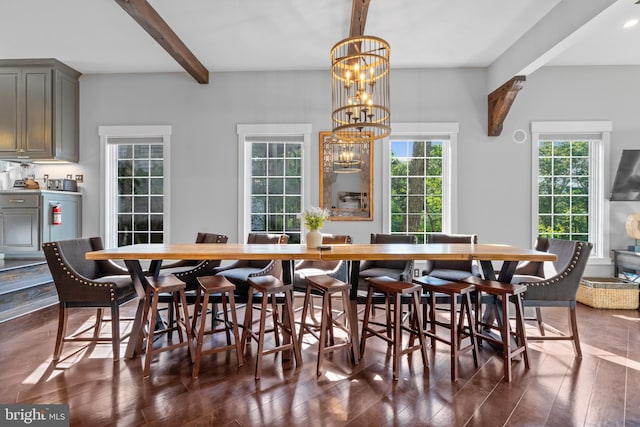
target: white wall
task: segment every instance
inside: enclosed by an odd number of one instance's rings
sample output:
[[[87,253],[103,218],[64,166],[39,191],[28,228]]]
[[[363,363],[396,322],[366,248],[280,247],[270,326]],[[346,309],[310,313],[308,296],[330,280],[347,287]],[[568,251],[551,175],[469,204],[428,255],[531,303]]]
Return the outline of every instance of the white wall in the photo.
[[[186,73],[164,74],[92,75],[81,76],[81,155],[81,160],[73,173],[84,173],[84,235],[99,234],[100,189],[98,176],[100,156],[97,129],[99,125],[167,124],[173,126],[171,162],[171,241],[192,242],[197,231],[224,232],[237,241],[237,152],[236,123],[311,123],[314,131],[313,154],[318,152],[317,132],[330,129],[331,92],[329,71],[283,72],[213,73],[209,85],[198,85]],[[640,85],[636,84],[640,66],[620,67],[563,67],[543,68],[529,77],[512,108],[500,137],[487,137],[486,69],[392,70],[391,92],[392,122],[458,122],[460,126],[458,145],[458,232],[476,232],[482,242],[508,243],[523,246],[531,246],[531,153],[530,140],[523,144],[513,143],[512,131],[519,128],[528,130],[531,120],[612,120],[613,125],[610,174],[614,175],[622,148],[640,148]],[[326,232],[351,234],[356,242],[367,243],[369,232],[381,232],[381,149],[378,143],[374,151],[374,221],[327,223]],[[611,246],[619,248],[631,243],[624,232],[624,221],[629,212],[640,211],[640,204],[633,202],[611,202]],[[317,183],[318,164],[317,157],[311,160],[313,181]],[[311,204],[318,205],[318,185],[312,184]]]

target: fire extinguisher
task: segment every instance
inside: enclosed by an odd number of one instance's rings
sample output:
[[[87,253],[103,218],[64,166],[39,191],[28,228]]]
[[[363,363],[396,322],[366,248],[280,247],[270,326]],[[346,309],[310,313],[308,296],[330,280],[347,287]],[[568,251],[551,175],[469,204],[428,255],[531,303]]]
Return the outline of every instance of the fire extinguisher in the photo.
[[[61,206],[58,204],[53,206],[52,211],[52,221],[53,225],[61,225],[62,223],[62,211]]]

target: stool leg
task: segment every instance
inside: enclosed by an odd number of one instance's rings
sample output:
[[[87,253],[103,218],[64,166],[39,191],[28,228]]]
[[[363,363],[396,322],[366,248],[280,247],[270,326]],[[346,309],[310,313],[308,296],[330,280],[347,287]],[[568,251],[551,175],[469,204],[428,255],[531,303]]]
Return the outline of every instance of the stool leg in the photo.
[[[223,310],[223,322],[225,330],[227,345],[231,345],[231,339],[230,332],[228,327],[229,323],[228,318],[228,313],[227,294],[223,292],[221,295],[221,298]],[[217,316],[217,312],[213,311],[211,316],[215,317]]]
[[[232,324],[233,333],[235,342],[237,356],[238,366],[241,367],[243,366],[243,361],[242,342],[239,337],[236,308],[235,299],[233,292],[231,291],[228,296],[229,296],[229,300],[231,312]]]
[[[195,288],[196,295],[194,307],[194,311],[191,328],[193,337],[195,338],[198,330],[197,324],[197,320],[202,317],[202,313],[201,296],[202,293],[199,287]],[[206,318],[206,309],[204,313],[204,318]]]
[[[261,308],[259,325],[258,340],[258,349],[256,362],[255,379],[259,381],[261,372],[263,351],[264,346],[266,317],[267,315],[268,301],[268,297],[266,293],[263,293],[261,304]]]
[[[156,321],[158,301],[158,295],[155,291],[152,296],[151,307],[151,316],[149,324],[149,332],[147,337],[147,341],[143,374],[143,377],[148,377],[150,373],[150,366],[152,355],[154,328]]]
[[[178,296],[180,300],[180,304],[182,305],[182,315],[184,316],[182,320],[176,319],[179,333],[183,327],[184,329],[184,333],[187,341],[192,334],[189,319],[189,315],[188,306],[184,289],[183,289],[178,292]],[[191,352],[191,347],[187,344],[187,351],[190,358],[192,357]],[[175,313],[179,316],[179,310]],[[181,338],[180,342],[184,342]]]
[[[429,323],[430,323],[429,327],[431,346],[434,350],[436,348],[436,344],[437,340],[435,339],[436,327],[436,302],[435,293],[432,289],[429,292]]]
[[[393,332],[393,348],[392,352],[393,362],[393,380],[397,382],[398,377],[400,358],[402,343],[402,332],[401,317],[400,294],[396,294],[394,297],[394,309]],[[390,305],[388,297],[387,302],[388,309]]]
[[[508,297],[504,296],[501,300],[501,309],[496,318],[503,317],[498,323],[500,327],[503,349],[503,354],[504,374],[507,382],[511,382],[511,348],[510,343],[509,320],[509,315],[508,311],[509,305]]]
[[[360,358],[362,358],[364,354],[365,349],[366,341],[368,337],[368,326],[371,307],[372,303],[373,291],[370,286],[367,293],[367,298],[365,308],[362,330],[360,346]]]
[[[415,321],[414,329],[417,334],[420,345],[422,359],[424,368],[428,369],[427,347],[424,332],[422,326],[422,319],[420,319],[420,297],[418,293],[413,293],[412,297],[413,301]]]
[[[278,311],[277,298],[275,294],[273,294],[270,296],[266,295],[263,297],[271,300],[272,313],[273,329],[276,347],[280,346],[280,337],[279,324],[280,324],[279,320]]]
[[[195,356],[193,356],[194,362],[192,376],[193,379],[197,379],[199,374],[200,363],[206,322],[207,310],[201,310],[201,314],[198,318],[199,322],[199,327],[197,330],[197,342],[195,352]],[[203,307],[207,307],[209,299],[209,294],[205,292],[204,297],[203,303]],[[198,294],[196,298],[196,311],[194,314],[194,325],[198,314],[197,309],[197,305],[200,295]]]
[[[180,297],[178,292],[173,292],[172,296],[174,308],[175,308],[174,312],[175,317],[174,322],[176,326],[175,327],[177,331],[180,343],[184,342],[184,338],[183,336],[182,329],[180,326],[180,303],[179,299]],[[169,326],[170,329],[174,327],[172,322]],[[188,315],[187,318],[188,320]]]
[[[291,341],[294,351],[294,355],[296,362],[297,367],[302,365],[302,359],[300,347],[296,336],[295,325],[295,320],[294,316],[293,307],[292,296],[290,291],[285,291],[285,303],[287,312],[289,332],[291,336]]]
[[[330,296],[327,292],[324,292],[322,296],[322,305],[321,320],[319,340],[318,344],[317,365],[317,376],[321,375],[323,371],[324,349],[326,347],[327,331],[328,328],[331,327],[328,323],[329,323],[330,315],[329,311],[330,307],[328,303]]]
[[[454,381],[457,377],[457,365],[459,344],[458,329],[458,322],[456,322],[457,309],[456,298],[456,294],[454,293],[450,295],[450,350],[451,380]]]
[[[308,308],[309,305],[312,301],[311,296],[311,289],[308,285],[306,289],[303,305],[303,308],[301,316],[301,320],[298,339],[299,339],[299,347],[302,348],[303,338],[307,328],[306,323]]]
[[[471,299],[469,293],[465,293],[462,297],[463,305],[461,308],[461,321],[466,316],[467,321],[469,326],[469,330],[470,338],[472,346],[472,353],[475,367],[478,368],[478,346],[475,326],[472,318],[471,311]],[[464,310],[465,316],[463,316],[462,310]]]
[[[522,299],[520,294],[514,296],[514,300],[516,313],[516,335],[518,339],[518,346],[524,347],[523,354],[526,369],[529,369],[528,346],[526,336],[524,320],[524,314],[522,304]]]
[[[354,326],[351,321],[351,310],[348,289],[341,292],[342,301],[344,312],[345,326],[348,332],[347,338],[349,342],[349,349],[351,356],[352,363],[356,365],[358,364],[358,357],[356,357],[355,344],[357,341]]]
[[[252,321],[253,301],[252,303],[253,295],[253,291],[250,289],[248,293],[248,297],[247,302],[245,308],[245,315],[243,329],[242,337],[241,341],[243,346],[250,345],[251,339],[252,325]]]
[[[151,288],[147,287],[145,291],[145,297],[143,307],[143,312],[142,321],[140,327],[139,339],[137,349],[137,354],[142,354],[143,345],[145,336],[149,339],[149,334],[152,334],[154,329],[149,324],[149,328],[148,333],[145,333],[145,328],[147,324],[149,309],[152,296]]]

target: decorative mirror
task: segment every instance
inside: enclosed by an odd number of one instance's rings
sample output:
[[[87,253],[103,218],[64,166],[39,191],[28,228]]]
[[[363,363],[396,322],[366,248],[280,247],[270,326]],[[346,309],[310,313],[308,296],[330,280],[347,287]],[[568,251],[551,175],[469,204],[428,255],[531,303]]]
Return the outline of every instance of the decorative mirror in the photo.
[[[320,207],[330,210],[330,221],[373,220],[372,207],[372,166],[373,162],[372,145],[370,140],[355,142],[344,142],[333,137],[331,132],[324,131],[319,134],[320,160]]]

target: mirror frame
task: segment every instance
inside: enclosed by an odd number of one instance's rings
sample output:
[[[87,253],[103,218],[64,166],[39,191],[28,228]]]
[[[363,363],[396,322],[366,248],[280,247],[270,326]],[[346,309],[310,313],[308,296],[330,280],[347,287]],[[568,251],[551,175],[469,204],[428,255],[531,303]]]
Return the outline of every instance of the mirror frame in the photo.
[[[319,136],[319,190],[320,208],[328,209],[330,213],[329,221],[373,221],[373,145],[371,140],[355,143],[361,146],[360,154],[362,160],[361,169],[358,173],[360,185],[358,189],[354,189],[347,193],[355,193],[354,198],[359,199],[361,204],[364,199],[364,205],[357,208],[340,208],[336,206],[332,206],[334,182],[341,176],[333,171],[334,155],[333,145],[331,141],[332,132],[328,131],[320,131]]]

